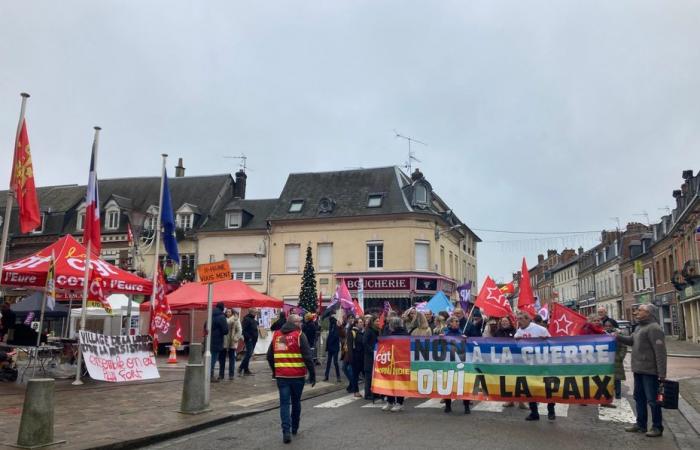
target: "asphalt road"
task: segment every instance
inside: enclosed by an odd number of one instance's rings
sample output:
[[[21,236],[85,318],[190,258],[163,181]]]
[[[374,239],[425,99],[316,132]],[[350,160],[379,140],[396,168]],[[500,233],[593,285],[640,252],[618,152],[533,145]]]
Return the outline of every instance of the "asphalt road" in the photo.
[[[444,414],[438,402],[421,399],[407,399],[404,411],[395,413],[385,412],[362,399],[355,400],[342,391],[307,400],[302,403],[302,418],[300,431],[291,444],[282,444],[279,413],[277,409],[241,420],[154,445],[149,449],[228,449],[232,448],[259,449],[281,448],[332,449],[462,449],[467,448],[490,449],[580,449],[603,448],[628,449],[656,449],[700,448],[700,441],[681,441],[677,441],[668,426],[663,438],[648,438],[643,435],[623,432],[624,422],[631,419],[630,399],[623,398],[621,407],[617,409],[600,408],[596,406],[557,406],[559,417],[554,421],[547,420],[545,415],[537,422],[525,422],[527,411],[516,408],[502,408],[494,402],[485,402],[469,415],[463,415],[460,402],[455,402],[453,413]]]

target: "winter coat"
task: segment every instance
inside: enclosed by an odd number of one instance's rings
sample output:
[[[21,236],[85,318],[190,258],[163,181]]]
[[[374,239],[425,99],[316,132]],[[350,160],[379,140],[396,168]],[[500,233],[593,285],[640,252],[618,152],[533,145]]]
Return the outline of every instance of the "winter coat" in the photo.
[[[503,338],[512,338],[514,335],[516,330],[512,327],[508,328],[502,328],[498,327],[494,335],[494,337]]]
[[[257,342],[258,338],[258,322],[253,314],[247,314],[244,318],[242,322],[242,329],[243,337],[246,343],[251,342]]]
[[[300,335],[300,349],[307,371],[308,378],[310,382],[315,383],[315,368],[311,348],[303,331]],[[274,342],[272,342],[269,347],[266,355],[268,363],[272,371],[274,379]],[[286,322],[279,330],[283,335],[299,329],[291,322]]]
[[[466,330],[464,327],[464,335],[468,337],[481,337],[482,333],[480,325],[477,325],[472,322],[469,322],[466,326]]]
[[[326,352],[330,353],[334,353],[339,352],[340,348],[340,328],[337,324],[337,322],[334,317],[331,317],[329,327],[329,331],[326,342]]]
[[[447,327],[443,330],[444,332],[444,336],[455,337],[462,337],[464,336],[461,331],[461,329],[453,329],[449,327]]]
[[[224,346],[224,338],[229,332],[228,324],[222,310],[218,308],[214,308],[212,312],[211,341],[211,352],[220,352]]]
[[[404,328],[402,327],[400,327],[390,332],[390,335],[393,336],[407,336],[409,335],[408,331]]]
[[[363,365],[364,371],[371,371],[373,367],[374,357],[374,352],[378,339],[378,330],[372,327],[367,327],[364,332],[362,339],[363,349]]]
[[[350,336],[354,335],[351,363],[352,365],[353,371],[358,371],[358,373],[364,369],[364,355],[363,336],[364,332],[356,328],[353,328],[353,333],[349,333]]]
[[[223,348],[236,350],[239,342],[242,338],[242,329],[240,321],[236,316],[232,316],[227,318],[228,332],[224,339],[224,344]]]
[[[667,355],[664,332],[653,316],[645,321],[640,321],[638,326],[632,336],[617,336],[617,341],[627,345],[632,345],[631,366],[632,372],[641,374],[654,375],[660,378],[665,378],[667,370]]]
[[[315,347],[318,331],[318,324],[314,321],[305,321],[302,326],[302,331],[306,336],[308,341],[311,348]]]
[[[617,347],[615,357],[615,378],[619,380],[626,380],[626,377],[624,367],[624,360],[626,356],[628,348],[626,345],[620,342],[617,342]]]
[[[411,331],[410,335],[413,336],[432,336],[432,330],[429,328],[424,329],[418,328],[416,328]]]

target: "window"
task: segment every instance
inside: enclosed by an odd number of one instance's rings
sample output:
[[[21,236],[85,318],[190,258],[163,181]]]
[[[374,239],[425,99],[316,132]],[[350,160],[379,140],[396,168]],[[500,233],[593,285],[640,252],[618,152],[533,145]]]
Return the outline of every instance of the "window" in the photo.
[[[156,216],[154,215],[149,215],[151,214],[147,215],[144,221],[144,229],[147,230],[154,230],[156,226]]]
[[[669,276],[667,260],[665,257],[662,259],[663,273],[663,279],[667,282],[668,282],[670,277]]]
[[[183,213],[181,214],[177,214],[176,220],[177,224],[177,227],[183,230],[188,230],[192,229],[193,223],[193,214],[189,213]]]
[[[226,215],[226,228],[233,229],[241,227],[242,221],[242,213],[239,211],[235,212],[228,212]]]
[[[415,197],[416,203],[423,204],[427,204],[427,188],[424,186],[419,184],[415,186]]]
[[[450,277],[454,278],[454,265],[453,254],[450,250],[449,255],[449,265],[450,269],[449,273]]]
[[[655,279],[657,285],[660,284],[662,278],[660,268],[660,261],[657,260],[656,262],[656,266]]]
[[[445,255],[445,251],[443,246],[441,246],[440,249],[440,271],[442,274],[446,274]]]
[[[231,268],[233,279],[238,280],[252,282],[259,281],[263,278],[261,276],[262,258],[248,254],[227,254],[225,257]]]
[[[319,272],[328,272],[332,271],[333,251],[333,247],[332,243],[320,243],[317,247],[318,254],[317,258],[318,262],[318,268]]]
[[[31,234],[39,234],[43,233],[45,224],[46,215],[43,213],[41,213],[41,221],[40,226],[35,229],[31,231]],[[1,224],[1,220],[0,222]]]
[[[429,270],[429,265],[430,261],[429,254],[430,246],[428,242],[415,242],[415,270],[422,270],[426,271]]]
[[[84,230],[84,225],[86,213],[83,211],[78,213],[77,220],[76,228],[79,232]]]
[[[285,246],[285,271],[288,273],[299,273],[300,249],[300,244],[289,244]]]
[[[292,213],[296,213],[301,212],[304,204],[304,200],[293,200],[290,204],[290,206],[288,212]]]
[[[111,210],[107,211],[107,214],[105,228],[108,230],[117,230],[119,227],[119,219],[120,213],[118,209],[116,210]]]
[[[368,269],[379,269],[383,268],[383,243],[367,243],[368,253]]]
[[[381,207],[382,203],[383,195],[381,194],[370,194],[368,198],[368,202],[367,207],[372,208],[374,208]]]

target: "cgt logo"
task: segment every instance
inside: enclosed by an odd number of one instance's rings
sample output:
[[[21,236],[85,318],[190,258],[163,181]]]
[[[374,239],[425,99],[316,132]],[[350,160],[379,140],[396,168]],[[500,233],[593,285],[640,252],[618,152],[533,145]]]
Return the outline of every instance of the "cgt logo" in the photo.
[[[375,361],[381,365],[385,365],[393,361],[393,351],[394,349],[392,345],[390,349],[388,349],[385,347],[380,348],[377,352],[375,357]]]

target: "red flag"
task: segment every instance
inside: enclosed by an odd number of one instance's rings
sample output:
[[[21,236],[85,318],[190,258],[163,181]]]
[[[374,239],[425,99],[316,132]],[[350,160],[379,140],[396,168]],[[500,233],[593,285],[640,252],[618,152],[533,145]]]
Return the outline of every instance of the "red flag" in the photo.
[[[134,238],[132,230],[130,223],[127,223],[127,240],[128,246],[132,246],[134,242]]]
[[[521,306],[518,301],[518,310],[526,312],[533,320],[536,314],[538,314],[538,312],[537,312],[534,304],[528,304]]]
[[[99,256],[101,248],[100,213],[99,204],[99,196],[95,163],[97,142],[97,135],[93,143],[90,167],[89,179],[87,188],[85,217],[83,225],[84,229],[83,238],[83,244],[87,247],[89,242],[91,245],[91,252]]]
[[[323,303],[323,299],[322,294],[319,290],[318,304],[317,309],[317,314],[321,314],[322,313]]]
[[[552,303],[550,307],[549,316],[549,322],[548,329],[552,337],[561,336],[571,336],[580,335],[583,327],[588,320],[582,315],[558,303]]]
[[[513,294],[515,291],[513,282],[509,282],[511,283],[508,283],[499,288],[502,293],[505,294]]]
[[[364,312],[361,307],[358,300],[357,299],[353,300],[353,301],[355,316],[358,317],[364,316]]]
[[[98,301],[108,314],[112,315],[112,309],[110,304],[104,294],[102,287],[103,282],[102,277],[94,276],[90,282],[89,287],[89,297],[90,299]]]
[[[384,311],[383,311],[377,321],[377,325],[378,325],[380,331],[383,330],[385,323],[385,317],[386,315]]]
[[[535,300],[531,285],[528,268],[524,257],[523,259],[521,273],[522,273],[519,285],[518,305],[518,309],[523,309],[530,312],[526,306],[531,305],[532,312],[531,316],[535,316],[535,307],[534,309]]]
[[[152,314],[150,324],[149,334],[154,337],[154,345],[157,345],[157,336],[158,332],[165,334],[167,334],[169,330],[172,313],[165,294],[165,279],[161,268],[159,267],[155,287],[156,291],[154,304],[152,308]]]
[[[514,316],[512,309],[509,302],[490,277],[487,277],[476,300],[475,306],[480,308],[481,311],[490,317],[502,318],[507,316],[512,317]]]
[[[15,192],[19,210],[19,221],[21,233],[27,233],[40,227],[42,223],[34,180],[33,167],[26,125],[26,121],[23,119],[19,135],[16,143],[12,168],[10,187]]]

